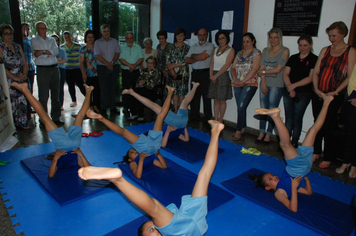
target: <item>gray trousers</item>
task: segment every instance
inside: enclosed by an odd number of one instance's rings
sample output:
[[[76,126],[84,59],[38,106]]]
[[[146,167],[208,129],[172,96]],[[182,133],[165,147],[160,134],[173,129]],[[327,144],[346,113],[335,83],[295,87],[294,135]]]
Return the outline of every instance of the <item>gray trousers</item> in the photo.
[[[51,95],[51,117],[53,121],[58,121],[61,115],[61,107],[59,99],[59,85],[60,87],[59,71],[57,66],[52,67],[37,67],[37,77],[38,93],[39,101],[42,105],[45,111],[47,112],[47,104],[49,96],[49,91]]]

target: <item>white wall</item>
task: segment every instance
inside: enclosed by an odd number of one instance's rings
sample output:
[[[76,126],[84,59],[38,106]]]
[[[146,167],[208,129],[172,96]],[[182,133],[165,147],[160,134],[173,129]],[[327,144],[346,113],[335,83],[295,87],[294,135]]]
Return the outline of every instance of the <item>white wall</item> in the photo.
[[[350,27],[356,0],[324,0],[321,12],[320,22],[319,26],[318,37],[313,37],[314,45],[314,52],[317,56],[321,49],[326,46],[330,45],[325,29],[332,23],[336,21],[344,21],[350,30]],[[249,14],[248,31],[253,33],[257,40],[257,48],[261,50],[267,46],[267,32],[272,28],[275,2],[274,0],[250,0]],[[151,0],[151,37],[154,41],[154,48],[158,43],[155,35],[160,28],[160,21],[161,17],[160,12],[160,4],[161,0]],[[247,111],[247,125],[255,129],[259,129],[259,121],[252,117],[255,115],[254,109],[259,107],[259,89],[250,104]],[[227,120],[236,123],[237,119],[237,110],[235,100],[234,98],[227,101],[227,108],[225,118]],[[285,36],[283,39],[283,44],[290,49],[291,55],[297,53],[298,53],[297,42],[298,37],[292,36]],[[303,140],[306,132],[313,123],[313,118],[310,104],[306,111],[304,118],[303,131],[301,138]],[[284,118],[283,102],[281,101],[280,107],[282,110],[282,117]],[[347,42],[348,38],[347,36],[344,41]],[[234,11],[236,15],[239,11]]]

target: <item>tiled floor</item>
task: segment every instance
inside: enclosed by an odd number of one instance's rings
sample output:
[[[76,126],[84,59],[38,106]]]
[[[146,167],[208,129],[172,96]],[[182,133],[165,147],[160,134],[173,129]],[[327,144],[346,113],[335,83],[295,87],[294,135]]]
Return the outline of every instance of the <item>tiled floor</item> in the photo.
[[[255,141],[257,131],[248,129],[241,140],[233,142],[232,137],[235,131],[232,123],[226,122],[226,127],[220,136],[222,138],[246,147],[253,147],[268,155],[277,157],[281,159],[283,158],[282,152],[277,142],[273,141],[268,144],[256,144]],[[19,141],[14,148],[26,147],[32,145],[36,145],[43,142],[49,142],[47,134],[44,129],[40,129],[37,114],[32,114],[33,118],[30,124],[31,128],[30,130],[18,130],[18,132],[15,136]],[[347,173],[341,174],[342,175],[335,173],[335,168],[341,163],[334,163],[327,169],[323,170],[318,167],[318,163],[315,163],[311,171],[316,171],[333,179],[341,180],[347,184],[351,184],[356,185],[356,179],[353,180],[349,178]],[[67,128],[69,124],[73,124],[75,114],[77,113],[83,100],[83,97],[78,90],[77,94],[78,100],[78,106],[74,108],[70,108],[69,105],[70,101],[66,98],[63,112],[62,113],[62,118],[65,123],[64,127]],[[0,235],[16,235],[13,229],[12,224],[8,215],[1,197],[0,200]],[[128,115],[123,113],[122,109],[118,108],[121,114],[109,115],[109,119],[122,126],[129,126],[139,123],[136,121],[128,121],[127,119]],[[83,132],[87,132],[109,130],[100,122],[93,123],[88,119],[83,122]],[[194,121],[196,122],[189,122],[188,125],[194,128],[201,130],[205,132],[209,132],[210,128],[205,126],[203,122]],[[146,109],[145,116],[145,121],[149,122],[153,121],[153,114]]]

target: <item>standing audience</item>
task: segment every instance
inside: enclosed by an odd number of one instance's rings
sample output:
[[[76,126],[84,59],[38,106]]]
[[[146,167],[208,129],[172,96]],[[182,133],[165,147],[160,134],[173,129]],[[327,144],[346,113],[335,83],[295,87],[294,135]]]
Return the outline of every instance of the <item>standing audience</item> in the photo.
[[[314,54],[312,52],[313,41],[311,35],[301,35],[298,40],[298,45],[299,53],[291,56],[286,65],[283,74],[283,80],[286,87],[283,93],[283,97],[286,121],[285,124],[289,133],[292,138],[291,143],[296,149],[301,133],[304,113],[311,99],[312,87],[312,76],[314,67],[318,57]]]
[[[97,72],[97,61],[94,55],[94,46],[95,38],[93,30],[86,30],[84,36],[84,42],[87,44],[80,48],[80,55],[79,59],[80,63],[80,69],[82,74],[82,78],[88,86],[92,86],[96,89],[92,91],[92,95],[90,99],[90,106],[96,113],[100,113],[99,106],[100,108],[100,87]]]
[[[337,155],[338,148],[335,144],[335,136],[336,116],[338,111],[343,104],[347,85],[355,63],[355,49],[344,42],[344,38],[348,35],[348,29],[344,22],[339,22],[334,22],[326,29],[331,45],[322,49],[320,53],[314,69],[313,77],[314,93],[312,95],[312,103],[314,120],[319,115],[323,102],[321,98],[323,94],[330,96],[334,96],[334,100],[331,103],[328,110],[326,119],[322,128],[318,133],[314,145],[314,156],[313,161],[319,158],[322,152],[322,141],[324,137],[324,159],[318,166],[323,169],[327,168]]]
[[[31,44],[34,56],[37,69],[37,76],[38,94],[39,100],[45,111],[47,112],[47,103],[49,96],[49,91],[51,95],[51,117],[54,122],[57,126],[65,124],[59,120],[61,113],[61,107],[59,99],[59,86],[60,82],[59,75],[58,64],[56,56],[58,55],[58,47],[54,38],[47,36],[47,27],[46,23],[42,21],[38,21],[35,25],[37,36],[31,39]],[[42,121],[39,127],[44,128]]]
[[[143,43],[145,46],[144,50],[143,48],[142,50],[143,56],[144,56],[142,64],[140,66],[141,70],[144,70],[142,69],[147,68],[146,59],[151,56],[154,56],[156,50],[152,48],[153,42],[151,38],[145,38],[143,42]]]
[[[103,24],[100,28],[102,36],[103,37],[95,41],[94,46],[94,55],[97,59],[97,71],[99,80],[100,88],[100,106],[101,112],[100,112],[104,117],[107,113],[107,109],[110,109],[111,113],[117,113],[116,106],[116,94],[118,83],[118,68],[117,61],[121,52],[120,47],[117,40],[110,37],[110,29],[109,25]]]
[[[62,47],[60,48],[65,50],[67,57],[67,61],[65,64],[66,76],[66,80],[68,85],[68,89],[72,100],[70,107],[74,107],[77,105],[76,98],[76,93],[75,84],[80,89],[81,93],[85,96],[86,93],[83,84],[87,81],[83,81],[81,75],[79,59],[79,55],[80,55],[79,51],[81,47],[81,45],[72,41],[72,36],[69,31],[64,31],[63,36],[65,41],[66,42],[59,47]]]
[[[233,48],[229,46],[230,39],[229,32],[221,30],[215,36],[215,41],[218,46],[214,51],[214,55],[211,60],[210,69],[210,81],[211,79],[208,95],[208,97],[214,99],[214,115],[216,120],[222,123],[225,114],[227,103],[225,101],[232,98],[232,91],[230,78],[229,73],[231,64],[234,58],[235,52]]]
[[[8,84],[15,83],[21,83],[27,81],[27,64],[24,53],[20,45],[14,42],[13,43],[13,38],[14,30],[12,26],[8,24],[2,24],[0,27],[0,33],[2,40],[0,43],[0,57],[4,62],[6,73],[7,80]],[[28,125],[28,118],[27,114],[28,110],[27,101],[23,93],[9,86],[9,91],[11,102],[12,111],[14,123],[16,128],[28,130],[30,128]]]
[[[58,64],[60,81],[59,90],[59,99],[61,107],[61,110],[65,110],[63,109],[64,99],[64,84],[66,80],[66,75],[65,64],[67,60],[67,57],[66,52],[64,49],[60,48],[60,40],[59,36],[54,34],[55,35],[51,35],[56,41],[58,48],[59,54],[58,52],[57,59]]]
[[[126,42],[122,49],[119,59],[121,64],[122,74],[122,88],[127,89],[134,88],[140,74],[139,68],[143,61],[143,57],[142,48],[138,45],[134,44],[134,34],[129,31],[125,33],[125,38]],[[125,111],[130,110],[131,115],[127,120],[133,120],[137,118],[138,114],[137,107],[134,106],[134,101],[131,96],[125,95],[122,96],[123,104]]]
[[[186,33],[185,29],[180,28],[175,31],[174,36],[174,47],[171,51],[167,59],[167,63],[166,68],[168,72],[168,78],[167,85],[175,88],[174,92],[173,99],[174,112],[177,113],[180,105],[188,91],[189,71],[189,67],[186,63],[186,56],[188,52],[190,47],[184,41],[186,38]]]
[[[23,50],[28,67],[28,71],[27,72],[29,88],[32,94],[33,92],[33,88],[35,72],[35,66],[33,58],[31,43],[30,30],[30,24],[26,22],[24,22],[23,24],[22,22],[22,26],[23,46]]]
[[[252,33],[245,33],[243,36],[243,49],[237,53],[234,61],[231,68],[231,75],[233,79],[232,84],[234,91],[237,108],[237,126],[235,134],[232,140],[237,140],[241,139],[247,125],[246,116],[246,111],[248,106],[256,92],[258,85],[257,71],[258,71],[260,65],[261,55],[261,51],[256,48],[256,39]]]
[[[187,55],[186,59],[186,63],[191,64],[192,70],[191,77],[191,81],[201,84],[197,89],[194,97],[190,104],[191,110],[191,121],[200,121],[200,109],[201,97],[203,100],[204,122],[206,122],[212,118],[212,114],[211,99],[207,97],[208,94],[210,81],[209,80],[209,71],[212,54],[213,56],[214,47],[212,43],[208,42],[208,32],[205,28],[201,28],[198,32],[197,36],[199,41],[190,48]]]
[[[265,48],[262,53],[261,64],[258,74],[261,78],[260,91],[260,104],[262,108],[270,109],[273,108],[278,107],[281,99],[284,86],[283,77],[283,70],[285,65],[288,60],[289,56],[289,49],[283,46],[282,38],[283,36],[282,31],[278,28],[272,28],[268,33],[268,47]],[[257,143],[262,142],[268,144],[270,141],[272,133],[274,128],[274,124],[273,120],[269,117],[261,116],[260,125],[260,133],[256,141]],[[268,127],[266,133],[266,126],[268,120]]]

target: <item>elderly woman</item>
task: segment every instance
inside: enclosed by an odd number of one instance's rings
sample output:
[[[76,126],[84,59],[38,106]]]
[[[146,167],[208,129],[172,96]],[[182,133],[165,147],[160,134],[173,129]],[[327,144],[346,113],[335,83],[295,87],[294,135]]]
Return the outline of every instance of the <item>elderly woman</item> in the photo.
[[[175,31],[174,36],[174,47],[167,58],[167,62],[166,69],[168,72],[168,76],[167,85],[175,88],[173,99],[174,112],[177,113],[178,109],[184,98],[184,97],[188,92],[189,70],[189,66],[185,63],[187,54],[189,50],[190,46],[189,46],[183,42],[186,38],[186,30],[180,28]]]
[[[0,43],[0,58],[4,61],[5,65],[7,80],[8,84],[15,83],[19,83],[26,82],[27,78],[27,65],[23,51],[20,45],[13,42],[13,38],[14,30],[12,26],[8,24],[2,24],[0,27],[0,33],[2,40]],[[12,106],[13,116],[14,123],[17,128],[22,129],[28,130],[30,128],[28,125],[27,108],[28,110],[26,98],[23,93],[9,86],[9,92]]]
[[[214,51],[210,66],[210,86],[208,94],[208,98],[214,99],[214,116],[216,120],[222,123],[223,119],[226,109],[226,100],[231,99],[232,97],[232,91],[230,78],[229,73],[230,67],[233,60],[235,52],[233,48],[229,46],[230,39],[229,32],[221,30],[215,35],[215,41],[218,46]]]
[[[237,107],[237,115],[238,115],[236,132],[232,140],[239,140],[244,132],[247,124],[246,119],[246,110],[253,97],[256,92],[258,85],[257,72],[259,68],[261,56],[261,51],[256,48],[256,40],[253,34],[248,32],[243,35],[243,49],[237,53],[234,61],[231,68],[231,74],[233,78],[232,85],[234,89],[235,98]]]
[[[320,112],[322,105],[322,100],[320,100],[323,94],[335,97],[329,107],[326,119],[322,128],[317,135],[314,145],[314,161],[319,158],[319,157],[322,152],[322,140],[324,137],[324,160],[318,166],[323,169],[328,168],[333,159],[337,156],[337,151],[339,147],[336,147],[334,138],[335,122],[336,115],[342,104],[343,104],[347,86],[353,68],[355,63],[355,49],[344,42],[344,38],[348,35],[348,29],[344,22],[334,22],[326,29],[331,45],[323,48],[320,53],[314,70],[313,77],[314,92],[312,95],[313,115],[315,119]]]
[[[283,94],[284,105],[286,121],[285,124],[292,138],[291,142],[295,149],[298,145],[298,141],[301,133],[304,113],[311,99],[312,87],[312,76],[314,67],[318,57],[311,52],[313,43],[312,37],[309,35],[302,35],[298,40],[298,45],[299,53],[292,55],[289,59],[284,69],[283,78],[286,88]]]
[[[268,33],[268,46],[262,51],[261,66],[257,73],[261,77],[260,92],[260,104],[262,108],[270,109],[273,108],[278,107],[281,99],[284,87],[284,83],[282,78],[283,72],[284,67],[289,57],[289,49],[283,46],[282,38],[283,36],[282,31],[278,28],[272,28]],[[261,117],[260,124],[260,133],[256,141],[258,143],[263,142],[267,144],[270,142],[271,136],[274,128],[274,124],[273,120],[269,117]],[[266,133],[266,126],[268,120],[268,127]]]
[[[144,56],[144,59],[141,65],[140,64],[140,69],[142,70],[147,67],[146,59],[150,57],[155,55],[155,52],[156,50],[152,48],[153,42],[151,38],[145,38],[143,42],[143,43],[145,46],[146,47],[142,49],[142,52]]]

